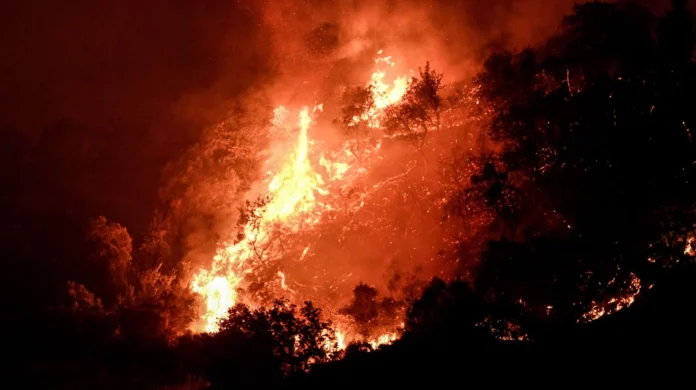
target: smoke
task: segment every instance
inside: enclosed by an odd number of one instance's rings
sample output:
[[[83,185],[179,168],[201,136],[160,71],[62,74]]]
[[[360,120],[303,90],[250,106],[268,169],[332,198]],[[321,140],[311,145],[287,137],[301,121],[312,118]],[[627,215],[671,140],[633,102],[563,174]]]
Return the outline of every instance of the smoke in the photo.
[[[287,1],[214,1],[200,2],[79,1],[61,4],[49,1],[33,0],[3,3],[0,16],[0,127],[9,139],[20,133],[31,147],[49,134],[58,122],[66,118],[82,128],[74,134],[104,162],[89,168],[86,177],[109,177],[101,183],[75,182],[65,188],[89,187],[86,193],[67,192],[66,197],[79,200],[85,215],[106,215],[125,224],[137,235],[145,230],[156,200],[163,164],[177,159],[187,147],[200,139],[204,131],[227,117],[227,112],[249,87],[264,91],[271,106],[295,101],[302,105],[322,98],[340,83],[361,84],[367,79],[375,52],[383,47],[406,69],[422,66],[427,59],[451,81],[472,74],[491,43],[521,47],[553,31],[563,13],[569,10],[570,1],[493,2],[461,1]],[[66,179],[72,175],[67,168],[54,174]],[[60,168],[61,160],[49,163]]]
[[[482,61],[491,49],[519,49],[538,43],[553,33],[559,26],[562,16],[570,11],[574,1],[531,0],[522,2],[507,0],[490,1],[484,4],[475,0],[445,1],[381,0],[368,2],[348,1],[316,1],[265,2],[262,8],[266,26],[271,31],[275,58],[283,65],[279,75],[295,79],[315,75],[315,81],[342,82],[357,82],[365,79],[365,68],[379,49],[384,49],[406,67],[414,68],[423,65],[425,61],[431,61],[435,68],[445,73],[451,82],[473,75]],[[341,66],[347,60],[351,66]]]

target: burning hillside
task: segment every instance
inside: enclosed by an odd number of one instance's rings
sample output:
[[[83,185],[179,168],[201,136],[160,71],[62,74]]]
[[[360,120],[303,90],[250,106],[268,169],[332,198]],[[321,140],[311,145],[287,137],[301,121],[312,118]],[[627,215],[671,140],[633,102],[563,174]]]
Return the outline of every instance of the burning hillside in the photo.
[[[415,235],[430,233],[413,221],[405,221],[397,214],[403,211],[391,205],[400,197],[416,196],[421,201],[443,191],[432,182],[425,182],[423,156],[412,152],[406,165],[384,169],[385,145],[396,137],[414,137],[421,151],[426,132],[439,130],[439,123],[424,123],[422,129],[413,127],[413,134],[389,132],[382,122],[386,111],[398,108],[408,89],[418,86],[418,80],[411,74],[393,76],[394,61],[380,50],[375,61],[376,69],[365,86],[356,88],[360,104],[344,107],[344,127],[348,135],[361,134],[347,138],[333,149],[311,138],[311,134],[334,129],[318,129],[317,119],[325,108],[321,103],[296,109],[277,106],[268,129],[278,143],[271,150],[286,152],[281,156],[269,156],[264,165],[263,190],[248,202],[241,218],[240,232],[221,243],[211,265],[198,271],[192,280],[191,288],[202,297],[204,311],[200,319],[193,327],[200,331],[215,332],[218,322],[235,303],[243,303],[252,307],[261,307],[272,303],[273,298],[285,297],[300,303],[307,300],[320,303],[338,328],[339,338],[353,339],[361,334],[374,344],[393,340],[402,326],[404,310],[403,302],[388,322],[374,323],[359,333],[343,313],[351,312],[341,308],[349,303],[354,285],[364,280],[376,285],[392,299],[414,298],[401,290],[404,280],[392,280],[390,289],[387,282],[403,270],[392,270],[393,275],[374,275],[388,272],[379,261],[382,244],[389,250],[402,250],[411,256],[420,251],[427,258],[433,258],[447,246],[445,242],[433,242],[430,247],[422,248],[423,240],[413,241],[411,249],[401,240],[383,235],[385,230],[392,230],[392,234],[408,229]],[[366,244],[374,247],[372,266],[351,267],[352,256],[365,256]],[[345,248],[350,254],[332,259],[330,253],[320,253],[331,246]],[[360,247],[346,247],[357,239],[361,240]],[[409,188],[418,173],[422,181]],[[387,243],[375,242],[372,237],[391,240]],[[424,280],[436,274],[419,275]],[[429,226],[442,224],[435,219]],[[400,131],[411,131],[410,126]]]

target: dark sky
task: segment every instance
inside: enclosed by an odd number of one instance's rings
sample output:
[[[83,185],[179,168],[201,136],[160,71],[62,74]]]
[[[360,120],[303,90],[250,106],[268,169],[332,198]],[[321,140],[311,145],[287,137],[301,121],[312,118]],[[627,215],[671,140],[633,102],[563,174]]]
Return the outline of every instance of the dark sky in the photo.
[[[67,198],[88,199],[81,206],[93,213],[112,214],[137,230],[149,219],[163,164],[175,157],[196,138],[198,132],[223,116],[227,102],[266,73],[268,44],[260,30],[259,21],[253,9],[234,1],[223,0],[199,2],[185,1],[77,1],[64,2],[27,0],[4,2],[0,9],[0,124],[4,134],[20,133],[32,144],[38,144],[38,163],[55,169],[47,175],[62,183],[61,188],[50,187],[58,195],[62,191]],[[89,156],[81,160],[76,156],[75,143]],[[33,181],[47,181],[51,178],[35,177]],[[70,159],[80,167],[67,166]],[[35,183],[23,183],[24,187],[32,187]]]

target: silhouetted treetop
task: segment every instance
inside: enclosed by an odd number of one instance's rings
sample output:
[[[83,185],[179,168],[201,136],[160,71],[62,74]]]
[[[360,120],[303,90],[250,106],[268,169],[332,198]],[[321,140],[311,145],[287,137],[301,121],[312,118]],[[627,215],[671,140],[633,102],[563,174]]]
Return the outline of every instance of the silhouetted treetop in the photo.
[[[268,349],[277,361],[276,367],[285,373],[302,372],[307,371],[312,364],[328,361],[337,352],[335,333],[330,322],[324,321],[321,317],[321,310],[313,306],[312,302],[305,302],[304,306],[298,312],[297,307],[285,300],[280,299],[275,301],[272,307],[268,309],[262,307],[253,311],[244,305],[237,305],[231,308],[228,317],[221,320],[219,334],[214,337],[222,340],[241,337],[245,338],[254,343],[260,343],[259,347]]]
[[[501,301],[522,301],[543,318],[546,306],[553,307],[552,313],[560,318],[572,319],[611,292],[603,287],[610,283],[620,289],[632,282],[631,271],[645,279],[647,257],[663,263],[683,249],[686,232],[693,230],[691,213],[696,175],[692,129],[696,126],[695,98],[696,79],[693,64],[683,65],[677,73],[663,63],[674,63],[678,51],[684,64],[692,48],[688,11],[679,4],[664,19],[657,35],[654,17],[636,4],[592,2],[576,5],[552,46],[513,53],[497,53],[488,58],[478,79],[482,99],[494,108],[486,130],[500,149],[478,164],[479,172],[471,175],[470,199],[482,199],[511,230],[507,240],[493,241],[483,255],[477,281],[477,291]],[[687,226],[666,225],[667,219],[685,221]],[[657,248],[666,248],[658,261]],[[672,237],[666,247],[664,237]]]

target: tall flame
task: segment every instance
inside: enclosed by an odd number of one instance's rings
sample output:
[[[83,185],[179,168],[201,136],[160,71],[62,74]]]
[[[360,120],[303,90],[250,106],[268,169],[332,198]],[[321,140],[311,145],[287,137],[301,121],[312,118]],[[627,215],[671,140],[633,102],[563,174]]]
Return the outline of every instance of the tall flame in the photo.
[[[274,233],[278,226],[296,231],[302,226],[312,226],[318,222],[320,211],[333,208],[316,200],[317,195],[327,195],[324,179],[313,168],[309,158],[311,143],[307,133],[313,121],[312,116],[315,112],[324,110],[321,104],[311,110],[307,107],[300,109],[296,123],[287,126],[290,111],[282,106],[275,109],[272,124],[277,128],[298,128],[297,143],[267,184],[268,203],[253,211],[250,220],[244,227],[242,238],[239,242],[226,242],[221,244],[209,268],[203,268],[192,278],[191,289],[200,295],[204,302],[203,312],[199,322],[193,325],[194,331],[216,332],[218,328],[218,321],[226,316],[230,308],[240,301],[255,306],[256,303],[237,293],[255,277],[255,267],[278,255],[273,253]],[[372,93],[373,106],[353,121],[364,121],[371,127],[379,127],[379,118],[386,107],[401,100],[406,93],[409,77],[398,77],[390,83],[385,82],[386,72],[378,68],[372,75],[367,85]],[[344,175],[351,170],[350,153],[346,150],[341,153],[320,154],[319,164],[326,170],[326,181],[345,180]],[[390,343],[397,338],[397,333],[391,332],[365,341],[374,347]],[[338,349],[345,349],[346,341],[355,337],[337,325]],[[288,285],[285,272],[277,271],[279,288],[284,292],[296,293]],[[374,60],[378,67],[382,64],[395,67],[391,57],[385,56]],[[302,259],[308,253],[309,245],[302,251]],[[356,169],[357,173],[365,169]]]
[[[309,140],[307,133],[312,121],[309,108],[305,107],[300,110],[297,125],[299,129],[296,147],[283,165],[281,170],[273,177],[268,186],[270,200],[263,209],[254,211],[257,223],[248,223],[244,228],[244,237],[239,243],[226,243],[218,250],[210,269],[202,269],[194,276],[191,286],[193,291],[201,295],[205,302],[205,312],[202,316],[202,330],[209,332],[217,332],[217,322],[226,315],[230,307],[237,303],[237,290],[243,282],[246,275],[251,272],[255,262],[262,260],[263,254],[261,249],[269,245],[272,224],[285,223],[291,218],[309,215],[314,209],[316,204],[315,193],[324,193],[322,177],[313,170],[308,157]],[[280,124],[287,111],[280,107],[275,112],[274,124]],[[306,218],[304,223],[315,223],[317,218]],[[313,111],[321,111],[322,107],[318,105]]]

